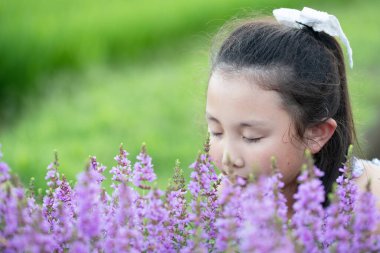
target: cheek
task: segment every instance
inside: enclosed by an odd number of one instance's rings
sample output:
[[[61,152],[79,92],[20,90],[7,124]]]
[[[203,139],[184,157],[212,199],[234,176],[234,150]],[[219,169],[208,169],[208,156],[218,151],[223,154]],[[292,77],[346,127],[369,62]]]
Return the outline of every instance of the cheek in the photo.
[[[283,175],[283,180],[285,183],[289,183],[289,182],[294,180],[297,176],[301,170],[302,165],[304,162],[304,152],[301,150],[293,149],[292,152],[286,152],[281,155],[277,160],[278,160],[277,164],[279,169]]]
[[[253,152],[249,153],[251,154],[246,154],[247,160],[248,160],[248,164],[255,172],[266,173],[270,172],[271,170],[271,158],[273,155],[273,150],[269,149],[269,150],[264,149]],[[259,170],[260,171],[255,171],[255,170]]]
[[[210,149],[209,153],[212,159],[217,167],[220,168],[222,167],[222,161],[223,151],[221,145],[219,144],[215,141],[210,140]]]
[[[275,157],[276,160],[276,164],[283,176],[284,181],[292,180],[299,172],[303,162],[303,150],[296,148],[288,143],[275,143],[276,145],[271,144],[266,146],[260,146],[260,149],[252,152],[250,156],[246,155],[248,157],[248,164],[252,165],[256,165],[260,172],[271,173],[271,168],[272,166],[271,161],[271,157]]]

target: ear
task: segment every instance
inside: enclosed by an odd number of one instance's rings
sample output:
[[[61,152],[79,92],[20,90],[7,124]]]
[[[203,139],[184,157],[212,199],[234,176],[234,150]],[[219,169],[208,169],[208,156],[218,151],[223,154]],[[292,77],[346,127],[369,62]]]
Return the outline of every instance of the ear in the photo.
[[[312,154],[315,154],[319,152],[322,148],[328,141],[334,133],[336,129],[337,125],[336,121],[334,119],[330,118],[328,120],[324,121],[324,122],[306,129],[305,135],[307,147],[309,148]]]

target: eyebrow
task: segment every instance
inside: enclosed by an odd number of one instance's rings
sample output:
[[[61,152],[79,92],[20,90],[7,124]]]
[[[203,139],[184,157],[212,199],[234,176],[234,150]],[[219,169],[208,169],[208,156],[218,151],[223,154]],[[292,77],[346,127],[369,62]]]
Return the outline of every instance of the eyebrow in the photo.
[[[217,122],[218,124],[219,122],[219,120],[215,118],[215,117],[210,114],[206,112],[206,119]]]
[[[251,121],[241,122],[239,125],[239,126],[244,127],[264,127],[268,125],[265,122],[256,120],[249,120]],[[206,117],[207,119],[215,122],[220,123],[220,121],[216,118],[210,114],[208,113],[206,113]]]

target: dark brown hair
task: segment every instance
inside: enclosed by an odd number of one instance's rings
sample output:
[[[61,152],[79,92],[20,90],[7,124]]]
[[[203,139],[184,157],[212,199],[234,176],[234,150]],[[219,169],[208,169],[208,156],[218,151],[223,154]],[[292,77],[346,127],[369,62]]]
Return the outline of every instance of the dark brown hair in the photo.
[[[349,145],[356,139],[347,85],[345,65],[342,50],[336,39],[323,32],[316,32],[306,26],[301,29],[292,28],[268,20],[246,21],[233,30],[218,49],[212,58],[212,73],[217,70],[227,71],[242,70],[253,71],[257,77],[261,86],[266,89],[277,91],[281,96],[284,106],[293,119],[297,133],[297,138],[303,139],[306,128],[317,125],[330,118],[336,119],[337,127],[332,137],[314,157],[315,165],[325,173],[322,179],[326,194],[325,206],[328,205],[327,194],[332,191],[332,186],[339,174],[339,169],[345,161]]]

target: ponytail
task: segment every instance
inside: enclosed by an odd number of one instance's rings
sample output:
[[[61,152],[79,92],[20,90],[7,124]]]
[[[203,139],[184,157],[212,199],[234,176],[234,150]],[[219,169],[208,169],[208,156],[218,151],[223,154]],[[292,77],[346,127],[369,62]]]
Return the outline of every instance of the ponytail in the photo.
[[[346,75],[346,71],[342,49],[336,39],[324,33],[316,33],[315,36],[319,40],[332,52],[335,57],[339,75],[339,83],[340,103],[336,113],[332,116],[337,123],[337,127],[334,133],[330,139],[319,152],[314,157],[316,166],[320,168],[324,168],[325,175],[321,178],[326,192],[328,193],[332,191],[332,185],[340,174],[338,167],[341,168],[346,160],[346,156],[348,151],[349,145],[354,144],[358,145],[349,95]],[[327,195],[324,204],[325,206],[329,205]]]

